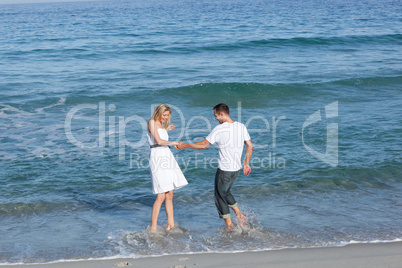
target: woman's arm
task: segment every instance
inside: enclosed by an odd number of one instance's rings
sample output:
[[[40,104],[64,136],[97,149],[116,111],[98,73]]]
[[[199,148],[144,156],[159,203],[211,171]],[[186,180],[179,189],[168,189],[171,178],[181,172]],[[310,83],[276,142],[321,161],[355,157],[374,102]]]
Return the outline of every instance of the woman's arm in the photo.
[[[148,128],[150,133],[151,133],[155,140],[158,145],[177,145],[178,143],[176,142],[168,141],[161,139],[157,130],[161,126],[158,126],[157,122],[151,119],[148,123]]]

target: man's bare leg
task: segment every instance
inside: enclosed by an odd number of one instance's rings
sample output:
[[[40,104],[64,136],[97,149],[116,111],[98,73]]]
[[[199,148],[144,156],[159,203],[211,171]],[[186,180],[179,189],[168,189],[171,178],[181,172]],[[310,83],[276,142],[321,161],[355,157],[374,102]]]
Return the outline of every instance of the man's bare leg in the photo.
[[[236,207],[232,207],[232,208],[234,211],[236,215],[238,221],[241,226],[245,226],[247,217],[243,215],[240,211],[239,207],[237,205]]]
[[[225,218],[224,220],[227,227],[231,232],[233,229],[233,224],[231,218]]]

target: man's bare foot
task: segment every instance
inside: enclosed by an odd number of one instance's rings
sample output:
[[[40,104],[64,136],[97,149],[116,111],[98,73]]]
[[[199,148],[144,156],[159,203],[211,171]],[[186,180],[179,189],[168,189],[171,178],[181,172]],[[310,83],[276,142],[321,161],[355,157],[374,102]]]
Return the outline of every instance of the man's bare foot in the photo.
[[[244,227],[246,223],[247,217],[240,213],[238,213],[237,215],[236,213],[237,220],[240,225]]]

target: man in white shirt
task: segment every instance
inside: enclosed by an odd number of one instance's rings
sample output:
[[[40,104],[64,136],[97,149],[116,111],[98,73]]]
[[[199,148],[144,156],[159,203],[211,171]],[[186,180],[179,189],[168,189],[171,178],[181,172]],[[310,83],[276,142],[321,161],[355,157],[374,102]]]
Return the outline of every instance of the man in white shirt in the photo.
[[[246,217],[240,211],[237,203],[230,191],[231,188],[242,168],[245,175],[249,175],[251,171],[249,164],[252,155],[253,149],[249,134],[244,124],[232,120],[229,115],[229,108],[226,104],[220,103],[213,108],[215,117],[221,125],[216,126],[208,136],[203,141],[190,144],[181,142],[175,147],[178,149],[190,148],[191,149],[204,149],[211,144],[217,143],[219,150],[219,167],[216,173],[215,180],[215,203],[220,217],[224,219],[229,230],[233,230],[233,226],[229,207],[233,209],[240,224],[245,225]],[[246,155],[242,166],[241,159],[244,143],[246,146]]]

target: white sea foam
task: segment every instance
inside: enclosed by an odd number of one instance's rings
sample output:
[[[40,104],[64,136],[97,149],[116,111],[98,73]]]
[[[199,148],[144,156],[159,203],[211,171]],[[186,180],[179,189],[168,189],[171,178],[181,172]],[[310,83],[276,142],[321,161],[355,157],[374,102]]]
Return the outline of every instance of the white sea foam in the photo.
[[[57,103],[49,105],[48,106],[35,109],[36,113],[44,113],[44,110],[52,108],[57,106],[64,105],[65,105],[66,98],[60,98]]]

